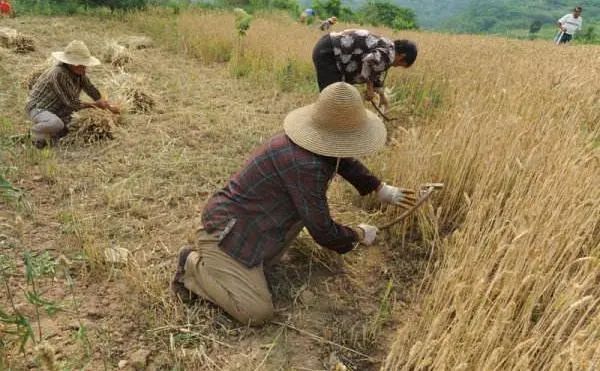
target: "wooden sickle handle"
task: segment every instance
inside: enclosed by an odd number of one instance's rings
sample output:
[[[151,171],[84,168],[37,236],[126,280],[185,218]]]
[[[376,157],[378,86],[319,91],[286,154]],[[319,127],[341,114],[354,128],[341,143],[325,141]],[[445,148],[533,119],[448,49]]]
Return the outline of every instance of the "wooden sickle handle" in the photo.
[[[436,188],[434,185],[430,185],[422,195],[420,199],[416,203],[414,206],[407,210],[395,219],[383,225],[378,227],[381,230],[387,229],[403,220],[421,206],[424,202],[428,200],[433,193]]]

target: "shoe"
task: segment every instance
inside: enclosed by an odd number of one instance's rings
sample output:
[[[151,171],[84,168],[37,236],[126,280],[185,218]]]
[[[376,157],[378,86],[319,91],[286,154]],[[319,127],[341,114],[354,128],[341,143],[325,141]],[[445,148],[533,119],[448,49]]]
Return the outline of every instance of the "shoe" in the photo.
[[[178,258],[178,263],[176,271],[171,283],[171,289],[174,295],[182,301],[183,303],[188,304],[196,300],[198,296],[189,290],[184,286],[183,279],[185,271],[185,264],[191,252],[193,251],[191,247],[187,246],[183,246],[179,251]]]
[[[42,139],[43,140],[34,140],[32,141],[32,145],[38,149],[44,149],[48,144],[46,140]]]

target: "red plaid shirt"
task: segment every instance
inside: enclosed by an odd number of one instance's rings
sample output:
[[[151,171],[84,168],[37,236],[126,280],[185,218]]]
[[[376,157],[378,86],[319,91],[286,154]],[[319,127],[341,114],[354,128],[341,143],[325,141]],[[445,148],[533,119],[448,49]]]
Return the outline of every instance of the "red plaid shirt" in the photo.
[[[205,230],[210,233],[222,233],[220,247],[238,261],[248,267],[252,267],[262,263],[265,258],[276,256],[283,248],[286,233],[298,222],[302,222],[316,242],[325,247],[341,253],[350,252],[358,238],[351,228],[338,224],[331,219],[326,194],[330,181],[334,175],[337,159],[318,155],[304,149],[293,143],[284,133],[275,136],[256,150],[241,170],[231,178],[227,185],[210,198],[202,213],[202,220]],[[350,158],[342,158],[338,167],[338,173],[353,185],[362,196],[377,189],[381,181],[370,173],[368,169],[357,160]]]

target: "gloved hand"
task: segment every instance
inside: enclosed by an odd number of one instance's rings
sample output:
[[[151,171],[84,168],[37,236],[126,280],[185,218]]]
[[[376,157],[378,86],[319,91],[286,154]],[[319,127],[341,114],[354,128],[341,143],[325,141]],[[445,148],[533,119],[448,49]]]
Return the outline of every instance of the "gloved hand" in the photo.
[[[357,226],[365,233],[362,234],[360,242],[361,243],[367,246],[372,245],[375,240],[378,231],[379,231],[377,227],[370,225],[361,223]]]
[[[414,206],[417,201],[416,192],[411,189],[400,188],[388,185],[382,182],[377,194],[379,201],[383,203],[388,203],[400,206],[403,208],[408,209]]]

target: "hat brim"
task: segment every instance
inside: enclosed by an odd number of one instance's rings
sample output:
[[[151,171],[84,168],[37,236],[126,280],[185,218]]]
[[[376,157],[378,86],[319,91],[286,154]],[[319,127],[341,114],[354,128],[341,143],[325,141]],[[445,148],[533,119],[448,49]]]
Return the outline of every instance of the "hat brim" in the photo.
[[[52,56],[59,61],[65,63],[72,65],[82,65],[88,67],[96,66],[102,63],[96,58],[92,56],[88,58],[82,59],[76,59],[67,57],[64,52],[52,52]]]
[[[321,126],[313,125],[313,119],[315,112],[315,105],[311,104],[292,111],[284,118],[284,132],[294,143],[309,151],[320,155],[332,157],[353,157],[371,154],[382,148],[385,144],[387,136],[385,125],[377,115],[370,111],[366,110],[366,121],[356,129],[347,131],[337,130],[339,131],[325,130]]]

